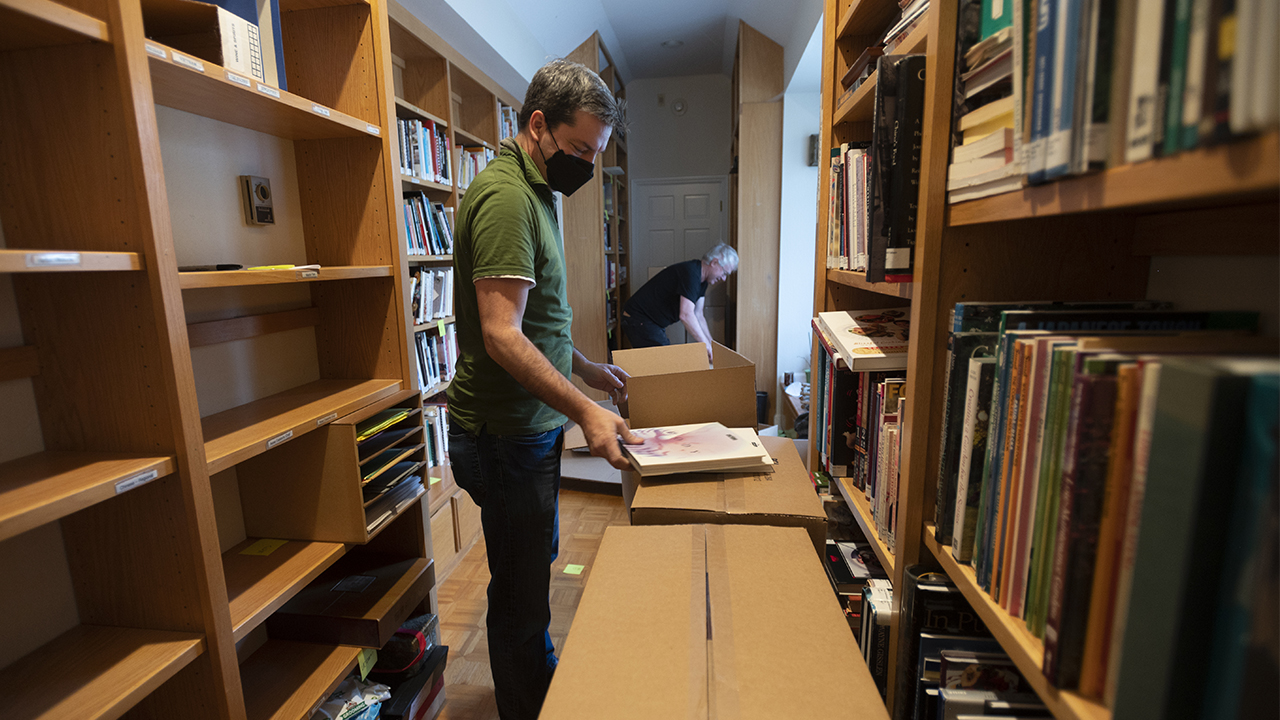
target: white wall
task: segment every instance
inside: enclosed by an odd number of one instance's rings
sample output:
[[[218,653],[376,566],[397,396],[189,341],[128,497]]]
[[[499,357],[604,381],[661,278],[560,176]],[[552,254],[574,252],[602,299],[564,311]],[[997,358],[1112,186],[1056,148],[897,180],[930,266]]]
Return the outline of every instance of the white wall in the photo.
[[[820,94],[809,92],[787,92],[784,98],[781,224],[779,268],[780,288],[778,303],[778,341],[777,370],[780,379],[784,372],[801,372],[809,366],[811,336],[810,323],[813,313],[814,260],[817,216],[816,211],[819,169],[808,165],[810,135],[819,131]]]
[[[731,163],[731,89],[729,77],[722,75],[694,76],[636,80],[628,83],[626,89],[630,131],[627,139],[628,153],[628,175],[631,180],[728,174]],[[687,109],[679,117],[671,110],[676,100],[683,100]]]

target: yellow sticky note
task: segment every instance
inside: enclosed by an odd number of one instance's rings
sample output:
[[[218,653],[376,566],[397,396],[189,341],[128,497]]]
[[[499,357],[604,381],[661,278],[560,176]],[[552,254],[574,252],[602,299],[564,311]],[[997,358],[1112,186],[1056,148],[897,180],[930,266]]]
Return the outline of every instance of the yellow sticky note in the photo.
[[[366,648],[362,650],[359,656],[358,661],[360,673],[360,677],[362,681],[366,680],[369,672],[373,667],[377,660],[377,649]]]
[[[443,319],[438,320],[437,328],[440,335],[443,336],[445,333],[445,324]]]
[[[287,540],[277,539],[260,539],[239,552],[240,554],[247,555],[268,556],[288,542]]]
[[[442,477],[430,476],[429,481],[429,486],[442,482]]]
[[[585,566],[577,564],[567,564],[564,570],[565,574],[577,575],[581,575],[581,574],[585,568]]]

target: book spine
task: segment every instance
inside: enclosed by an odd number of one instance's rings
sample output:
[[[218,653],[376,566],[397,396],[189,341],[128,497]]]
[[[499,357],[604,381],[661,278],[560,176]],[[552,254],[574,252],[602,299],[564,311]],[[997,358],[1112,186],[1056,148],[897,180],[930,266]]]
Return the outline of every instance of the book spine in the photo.
[[[1022,442],[1027,422],[1030,373],[1030,354],[1031,342],[1019,342],[1016,346],[1015,364],[1012,389],[1014,390],[1009,410],[1001,482],[1001,498],[997,518],[996,562],[994,566],[993,593],[1002,607],[1007,609],[1009,605],[1010,576],[1013,553],[1013,540],[1016,530],[1016,514],[1020,501],[1020,489],[1017,480],[1022,458]]]
[[[980,500],[981,477],[984,464],[988,427],[988,419],[995,368],[994,358],[972,359],[969,364],[969,382],[966,396],[964,433],[962,440],[952,545],[956,559],[961,562],[970,562],[973,556],[976,518]]]
[[[1116,380],[1114,375],[1088,375],[1079,373],[1072,393],[1079,397],[1076,437],[1069,450],[1063,475],[1060,517],[1051,583],[1049,612],[1045,635],[1044,675],[1059,689],[1076,688],[1079,683],[1093,573],[1095,564],[1099,522],[1115,406]]]
[[[1114,60],[1117,49],[1116,26],[1120,0],[1091,0],[1092,12],[1088,34],[1089,42],[1088,63],[1085,74],[1084,106],[1081,115],[1083,122],[1075,171],[1080,172],[1105,168],[1112,129],[1112,84]]]
[[[1199,134],[1200,140],[1215,144],[1229,140],[1232,136],[1230,125],[1233,79],[1235,72],[1235,38],[1237,27],[1236,0],[1213,0],[1210,21],[1210,39],[1215,52],[1209,53],[1210,67],[1207,76],[1206,98]]]
[[[871,150],[872,156],[870,185],[871,189],[871,223],[866,280],[873,283],[886,281],[886,259],[894,199],[892,193],[894,120],[896,116],[896,96],[898,88],[899,68],[902,58],[893,56],[881,56],[877,63],[877,78],[873,113]]]
[[[1058,4],[1066,0],[1038,0],[1036,9],[1037,23],[1035,31],[1035,52],[1033,70],[1031,145],[1029,151],[1027,171],[1029,182],[1038,183],[1045,181],[1048,138],[1051,130],[1054,66],[1054,45],[1057,21]]]
[[[1045,144],[1045,165],[1043,179],[1047,180],[1066,175],[1070,168],[1070,159],[1072,155],[1072,140],[1075,112],[1077,67],[1079,63],[1079,43],[1082,0],[1057,0],[1057,15],[1055,23],[1051,114],[1049,131]]]
[[[1172,20],[1172,31],[1169,74],[1165,107],[1163,145],[1162,155],[1172,155],[1182,147],[1182,119],[1184,112],[1184,93],[1186,86],[1189,55],[1189,43],[1191,28],[1192,0],[1174,0],[1174,14]]]
[[[1033,532],[1026,626],[1035,637],[1043,637],[1048,592],[1057,527],[1056,521],[1060,497],[1061,463],[1069,421],[1071,376],[1070,370],[1074,363],[1074,351],[1069,348],[1052,352],[1048,406],[1046,410],[1044,461],[1041,466],[1038,481],[1035,526]]]
[[[1026,428],[1022,442],[1022,459],[1017,471],[1018,505],[1014,520],[1013,555],[1010,565],[1010,582],[1008,608],[1011,616],[1021,618],[1025,616],[1027,581],[1032,529],[1035,519],[1038,485],[1038,466],[1046,418],[1047,372],[1051,351],[1049,345],[1036,342],[1030,354],[1030,376]]]
[[[857,375],[850,370],[838,369],[834,371],[833,409],[830,422],[832,427],[832,443],[828,450],[828,455],[830,462],[830,474],[834,477],[848,477],[851,473],[853,461],[853,439],[855,432],[855,417],[857,393]]]
[[[1160,75],[1160,52],[1165,0],[1138,0],[1134,30],[1133,57],[1129,87],[1130,99],[1127,124],[1125,161],[1130,163],[1143,161],[1152,157],[1155,138],[1155,127],[1160,119],[1157,115],[1158,94]]]
[[[920,166],[923,143],[923,122],[925,79],[925,55],[908,55],[899,63],[896,111],[894,126],[893,167],[889,235],[887,240],[885,266],[885,280],[889,282],[910,282],[912,277],[912,259],[917,227]]]
[[[1210,44],[1210,23],[1212,0],[1192,0],[1192,5],[1187,48],[1187,61],[1180,126],[1175,133],[1181,149],[1194,149],[1199,143],[1200,124],[1210,79],[1209,54],[1211,47],[1216,50],[1216,44]]]

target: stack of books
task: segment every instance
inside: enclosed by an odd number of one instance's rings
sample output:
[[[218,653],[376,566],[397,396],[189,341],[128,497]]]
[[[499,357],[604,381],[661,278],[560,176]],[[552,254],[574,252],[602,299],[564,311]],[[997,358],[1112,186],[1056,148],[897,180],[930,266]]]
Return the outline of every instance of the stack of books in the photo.
[[[631,430],[633,434],[643,439],[643,444],[626,444],[622,446],[625,455],[637,473],[644,477],[700,472],[750,472],[771,471],[775,463],[751,428],[728,428],[718,422],[636,429]]]
[[[1024,185],[1020,164],[1015,163],[1013,88],[1014,67],[1012,27],[987,27],[990,33],[963,53],[961,71],[957,78],[957,97],[963,97],[963,114],[959,116],[959,144],[953,148],[947,183],[948,199],[952,202],[998,194]]]

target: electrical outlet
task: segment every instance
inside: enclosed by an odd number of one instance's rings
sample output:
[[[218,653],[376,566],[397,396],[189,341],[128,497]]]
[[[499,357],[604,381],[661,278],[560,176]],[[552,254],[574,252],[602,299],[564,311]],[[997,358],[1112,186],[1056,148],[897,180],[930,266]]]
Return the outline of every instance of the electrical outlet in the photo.
[[[258,226],[274,224],[273,203],[269,179],[255,176],[243,175],[239,177],[246,224]]]

